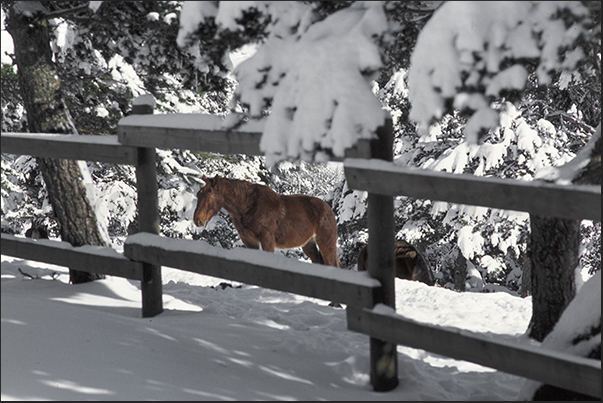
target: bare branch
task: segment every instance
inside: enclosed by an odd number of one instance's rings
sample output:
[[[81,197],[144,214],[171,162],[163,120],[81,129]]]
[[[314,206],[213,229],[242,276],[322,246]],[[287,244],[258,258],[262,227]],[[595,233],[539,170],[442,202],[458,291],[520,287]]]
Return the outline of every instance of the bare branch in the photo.
[[[37,276],[35,277],[29,274],[22,271],[21,268],[18,268],[18,271],[25,277],[27,277],[31,279],[36,279],[40,277]]]
[[[62,9],[51,11],[47,11],[45,14],[48,19],[57,18],[58,18],[75,14],[79,13],[88,9],[89,7],[88,1],[87,3],[73,8],[66,9]]]

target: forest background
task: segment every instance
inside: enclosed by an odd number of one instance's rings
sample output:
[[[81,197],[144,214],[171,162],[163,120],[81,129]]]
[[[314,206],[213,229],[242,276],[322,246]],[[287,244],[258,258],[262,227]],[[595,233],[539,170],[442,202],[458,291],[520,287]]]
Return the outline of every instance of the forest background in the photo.
[[[265,40],[266,21],[256,12],[244,13],[241,32],[221,31],[210,21],[195,33],[206,46],[208,61],[201,67],[196,57],[177,45],[182,2],[106,2],[92,14],[87,2],[47,2],[46,7],[57,16],[51,20],[52,48],[66,101],[79,134],[115,135],[119,119],[131,113],[133,99],[149,92],[157,102],[156,113],[199,113],[228,115],[237,83],[230,69],[256,52],[254,44]],[[386,16],[400,28],[380,44],[385,64],[374,77],[372,90],[394,121],[396,164],[435,170],[532,181],[540,168],[559,166],[571,160],[585,146],[600,121],[600,46],[574,74],[559,73],[549,86],[537,86],[536,72],[531,72],[528,89],[514,96],[514,104],[501,100],[500,124],[477,144],[466,137],[467,116],[459,111],[446,115],[427,132],[418,135],[416,124],[411,121],[407,82],[411,54],[418,35],[440,2],[387,2]],[[228,216],[222,213],[203,229],[194,227],[191,218],[202,175],[218,175],[264,183],[280,193],[302,193],[321,197],[331,205],[338,219],[339,255],[343,269],[354,269],[358,252],[367,240],[366,193],[348,189],[341,163],[320,163],[297,160],[268,164],[265,157],[208,154],[181,150],[158,150],[159,201],[162,236],[203,240],[227,248],[243,246]],[[527,260],[529,214],[399,197],[395,199],[397,237],[413,243],[423,254],[434,270],[440,286],[482,292],[501,290],[520,295],[530,294],[522,279]],[[2,154],[2,231],[22,235],[35,217],[44,219],[53,237],[60,234],[36,160],[30,157]],[[137,229],[135,174],[133,167],[87,162],[94,190],[97,218],[114,247],[120,248],[128,234]],[[2,132],[24,132],[28,129],[15,66],[3,43],[2,74]],[[584,280],[600,269],[600,223],[583,220],[581,226],[580,271]],[[355,2],[311,2],[317,15],[328,16]],[[459,262],[467,264],[466,281],[454,278]],[[66,3],[76,8],[85,4],[80,13],[63,15]],[[300,249],[281,252],[297,258],[304,258]],[[226,48],[231,50],[230,59],[221,58]]]

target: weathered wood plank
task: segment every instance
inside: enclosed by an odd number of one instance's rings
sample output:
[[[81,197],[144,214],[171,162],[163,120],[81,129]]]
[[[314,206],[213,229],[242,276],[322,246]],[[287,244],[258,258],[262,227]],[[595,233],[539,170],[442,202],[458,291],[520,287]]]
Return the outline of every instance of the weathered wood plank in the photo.
[[[370,278],[367,273],[345,270],[323,265],[305,263],[276,254],[263,251],[240,248],[229,250],[212,246],[202,241],[172,239],[146,233],[138,233],[128,237],[124,246],[124,254],[131,259],[157,265],[170,267],[225,279],[298,294],[361,307],[373,306],[373,294],[381,286],[378,281]]]
[[[158,114],[150,116],[131,115],[121,119],[118,124],[118,131],[119,141],[125,145],[141,147],[152,147],[162,149],[189,149],[187,150],[227,154],[264,155],[259,146],[265,123],[264,121],[249,121],[237,128],[230,129],[224,119],[220,116],[204,114]],[[369,140],[361,140],[352,148],[346,150],[346,157],[368,158],[370,152]],[[332,161],[341,161],[342,158],[333,157]]]
[[[393,218],[394,214],[394,202],[393,197],[368,192],[368,230],[369,234],[368,253],[368,271],[370,276],[380,281],[382,286],[375,298],[375,303],[384,304],[391,307],[395,307],[395,268],[394,245],[395,227]],[[388,391],[394,389],[399,384],[398,373],[398,360],[396,345],[381,339],[370,337],[370,381],[374,391]],[[393,124],[391,119],[387,119],[384,125],[377,130],[377,139],[371,142],[371,157],[386,161],[393,161]]]
[[[402,195],[420,199],[425,199],[527,212],[533,214],[570,219],[589,219],[601,222],[601,186],[561,185],[537,181],[526,181],[429,171],[422,169],[397,166],[390,162],[377,160],[345,159],[344,164],[345,175],[351,188],[387,195]]]
[[[120,164],[135,165],[137,158],[137,151],[136,147],[125,146],[119,143],[117,136],[79,135],[50,134],[42,133],[3,133],[1,135],[1,145],[2,153],[29,155],[37,157],[93,161]]]
[[[156,148],[139,148],[139,157],[136,166],[137,192],[138,224],[139,231],[154,234],[159,234],[160,228],[160,222],[158,202],[158,189],[156,167]],[[163,311],[161,266],[143,263],[143,279],[141,283],[142,303],[142,317],[154,317]],[[136,99],[133,106],[133,115],[151,117],[154,110],[154,105],[139,104]]]
[[[259,143],[263,129],[263,122],[251,121],[234,130],[227,129],[224,119],[219,116],[202,114],[158,114],[156,115],[132,115],[122,118],[118,124],[118,133],[119,141],[125,145],[166,149],[180,148],[189,150],[230,154],[262,155],[259,148]]]
[[[439,327],[427,324],[423,324],[396,314],[388,307],[379,304],[374,310],[347,308],[348,329],[409,347],[421,349],[452,358],[467,361],[563,388],[601,398],[601,361],[589,359],[535,347],[492,338],[462,330]]]
[[[1,233],[1,250],[3,255],[11,256],[26,259],[73,268],[82,271],[104,274],[136,280],[143,280],[142,263],[131,261],[110,247],[90,246],[73,247],[67,242],[48,240],[35,240],[28,238],[21,238]]]

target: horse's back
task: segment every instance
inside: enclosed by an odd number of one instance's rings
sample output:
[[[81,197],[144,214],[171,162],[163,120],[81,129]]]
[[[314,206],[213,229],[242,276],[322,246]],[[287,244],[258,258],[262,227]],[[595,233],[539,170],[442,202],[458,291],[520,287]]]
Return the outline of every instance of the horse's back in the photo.
[[[336,226],[336,220],[334,212],[328,204],[323,200],[317,197],[305,195],[283,195],[283,200],[286,206],[287,214],[294,219],[302,220],[306,219],[314,224],[315,227],[317,228],[323,225]]]

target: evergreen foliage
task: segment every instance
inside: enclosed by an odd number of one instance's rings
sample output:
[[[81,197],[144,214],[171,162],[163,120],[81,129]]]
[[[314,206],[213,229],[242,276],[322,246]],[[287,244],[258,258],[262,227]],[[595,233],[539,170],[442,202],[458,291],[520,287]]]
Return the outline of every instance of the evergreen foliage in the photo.
[[[119,119],[130,114],[133,97],[150,92],[157,101],[156,113],[197,113],[228,114],[236,84],[225,55],[245,45],[261,43],[267,39],[266,29],[273,20],[258,9],[249,9],[237,22],[246,29],[236,31],[219,29],[214,19],[208,18],[188,38],[199,43],[205,64],[200,64],[195,55],[177,45],[181,3],[161,1],[157,2],[104,2],[95,13],[86,8],[51,20],[54,30],[53,49],[68,106],[80,134],[115,134]],[[379,40],[384,64],[375,77],[375,92],[384,107],[394,118],[396,163],[422,168],[530,180],[540,167],[559,165],[571,159],[587,142],[600,120],[600,24],[593,37],[581,37],[586,56],[575,75],[557,74],[548,86],[538,85],[536,73],[532,68],[527,90],[513,95],[517,107],[504,98],[494,101],[500,113],[498,127],[484,136],[480,145],[469,142],[464,135],[468,116],[453,108],[428,133],[418,137],[416,125],[409,118],[411,108],[406,83],[411,54],[417,38],[439,2],[386,2],[385,11],[392,30]],[[349,189],[340,163],[316,164],[284,161],[268,169],[264,158],[239,155],[227,156],[183,150],[158,150],[161,235],[204,240],[228,249],[242,245],[228,216],[221,214],[204,229],[195,228],[191,221],[195,198],[202,175],[220,175],[267,184],[280,193],[302,193],[322,197],[332,206],[338,218],[340,261],[344,269],[354,269],[357,253],[367,241],[366,194]],[[478,247],[462,252],[469,265],[468,289],[479,291],[509,290],[517,293],[521,285],[521,270],[527,249],[528,214],[399,197],[395,203],[397,236],[417,246],[436,273],[439,285],[453,287],[457,249],[469,238]],[[33,158],[2,154],[2,231],[23,235],[33,217],[47,217],[51,237],[59,235],[41,178]],[[133,167],[88,163],[97,188],[97,211],[115,245],[121,245],[128,234],[137,230],[135,177]],[[2,63],[2,132],[27,131],[14,66]],[[582,230],[583,253],[581,263],[583,272],[591,274],[600,269],[600,223],[583,221]],[[301,2],[313,5],[315,21],[321,21],[355,2]],[[45,2],[52,12],[80,6],[82,2]],[[595,8],[584,24],[600,18]],[[290,256],[301,257],[300,251],[287,251]]]

